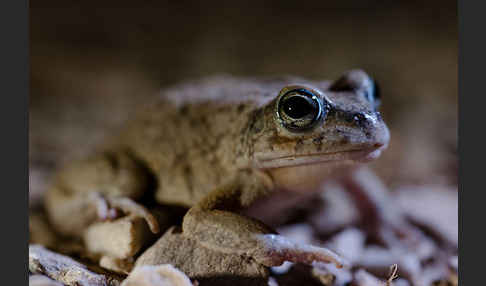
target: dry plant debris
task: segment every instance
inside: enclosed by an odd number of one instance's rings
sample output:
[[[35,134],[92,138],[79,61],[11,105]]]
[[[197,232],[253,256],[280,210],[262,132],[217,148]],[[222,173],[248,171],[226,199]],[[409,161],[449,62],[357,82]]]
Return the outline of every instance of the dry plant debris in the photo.
[[[51,251],[39,245],[29,245],[29,271],[35,274],[44,274],[50,278],[66,285],[79,286],[117,286],[121,282],[114,278],[93,272],[87,266],[80,263],[69,257]]]
[[[285,219],[275,226],[278,232],[296,242],[312,244],[327,247],[343,256],[354,267],[346,269],[338,269],[331,265],[317,263],[312,267],[286,262],[281,266],[265,269],[238,255],[230,255],[209,250],[188,239],[181,239],[180,232],[177,228],[170,229],[136,260],[135,266],[140,268],[142,272],[156,277],[153,283],[146,279],[138,284],[159,286],[162,281],[171,281],[172,274],[183,273],[199,285],[261,285],[286,286],[301,283],[307,285],[342,286],[346,285],[361,286],[375,285],[398,286],[411,286],[458,285],[457,268],[457,231],[452,231],[457,225],[457,220],[450,219],[451,215],[457,212],[457,195],[446,186],[400,188],[384,196],[384,189],[377,187],[369,188],[381,204],[389,204],[377,210],[384,210],[381,216],[386,216],[391,208],[401,209],[387,218],[389,224],[382,227],[381,232],[374,233],[364,226],[355,206],[350,203],[350,194],[342,190],[343,186],[332,184],[325,185],[326,189],[309,210],[285,213]],[[30,217],[31,245],[29,249],[29,268],[32,274],[41,274],[46,276],[31,276],[32,285],[55,285],[60,282],[64,285],[120,285],[124,277],[111,276],[99,268],[85,265],[67,256],[56,253],[35,243],[41,244],[51,249],[77,257],[83,251],[69,252],[61,241],[53,232],[43,215],[32,211]],[[412,241],[395,235],[391,226],[401,226],[404,219],[414,228],[417,235]],[[135,285],[142,274],[131,273],[125,285]],[[172,245],[166,241],[177,241],[180,245],[177,249],[163,246]],[[420,203],[412,204],[417,200],[430,206],[426,211]],[[173,265],[162,268],[156,268],[169,263]],[[375,180],[374,176],[367,176],[367,180]],[[384,241],[376,240],[377,233]],[[393,219],[398,219],[400,224],[394,224]],[[273,208],[270,202],[267,209]],[[377,183],[368,182],[369,186]],[[170,259],[161,260],[162,256]]]

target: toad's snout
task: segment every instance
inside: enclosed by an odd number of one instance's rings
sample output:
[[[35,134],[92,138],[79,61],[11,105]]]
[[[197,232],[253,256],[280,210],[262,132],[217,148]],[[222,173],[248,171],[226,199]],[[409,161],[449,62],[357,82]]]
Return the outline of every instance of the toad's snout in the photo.
[[[374,159],[378,157],[381,153],[381,152],[387,148],[390,140],[390,134],[389,130],[386,125],[382,122],[381,122],[372,130],[374,131],[371,137],[368,142],[370,146],[370,150],[372,151],[370,154],[371,159]]]

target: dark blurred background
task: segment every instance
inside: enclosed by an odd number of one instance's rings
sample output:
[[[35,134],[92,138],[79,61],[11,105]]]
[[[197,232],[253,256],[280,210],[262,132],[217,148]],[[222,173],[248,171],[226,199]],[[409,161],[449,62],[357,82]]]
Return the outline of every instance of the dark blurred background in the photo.
[[[118,125],[133,105],[169,85],[186,79],[224,73],[241,76],[258,76],[290,74],[317,79],[335,79],[350,68],[362,68],[375,77],[381,85],[383,100],[382,112],[391,129],[392,139],[389,149],[373,166],[389,187],[423,184],[457,185],[457,1],[287,1],[235,1],[165,2],[134,1],[130,4],[122,2],[58,1],[31,0],[30,4],[31,74],[30,119],[30,186],[32,199],[43,190],[52,169],[73,156],[78,156],[100,141],[106,133]]]

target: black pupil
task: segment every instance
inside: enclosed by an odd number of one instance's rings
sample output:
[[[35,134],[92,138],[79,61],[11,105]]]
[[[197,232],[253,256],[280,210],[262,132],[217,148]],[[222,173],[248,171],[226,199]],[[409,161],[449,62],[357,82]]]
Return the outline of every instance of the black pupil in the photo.
[[[292,96],[284,101],[282,107],[284,112],[290,117],[294,119],[299,119],[309,115],[310,114],[315,112],[315,107],[310,100],[312,100],[306,97],[300,96]]]

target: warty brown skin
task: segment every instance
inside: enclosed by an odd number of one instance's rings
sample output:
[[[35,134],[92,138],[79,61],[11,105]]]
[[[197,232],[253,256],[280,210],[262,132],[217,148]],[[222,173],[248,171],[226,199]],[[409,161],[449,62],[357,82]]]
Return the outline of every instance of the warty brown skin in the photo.
[[[373,96],[373,81],[361,70],[348,72],[336,82],[315,82],[293,77],[269,79],[241,79],[230,77],[216,77],[182,84],[162,92],[157,100],[141,108],[135,117],[128,121],[126,127],[102,152],[80,162],[76,162],[60,171],[46,198],[46,206],[52,223],[64,234],[81,236],[97,219],[117,218],[117,210],[145,218],[153,232],[159,232],[157,222],[145,208],[135,202],[146,192],[153,191],[156,201],[161,204],[173,204],[192,207],[184,218],[182,227],[184,235],[215,251],[246,255],[267,266],[279,265],[286,260],[311,264],[314,260],[342,265],[343,261],[335,254],[325,249],[291,243],[261,223],[232,211],[249,206],[256,199],[276,190],[314,191],[329,171],[343,165],[376,158],[389,142],[389,131],[376,110],[376,100]],[[287,128],[279,110],[279,101],[286,92],[303,87],[322,100],[325,114],[310,128],[296,132]]]

